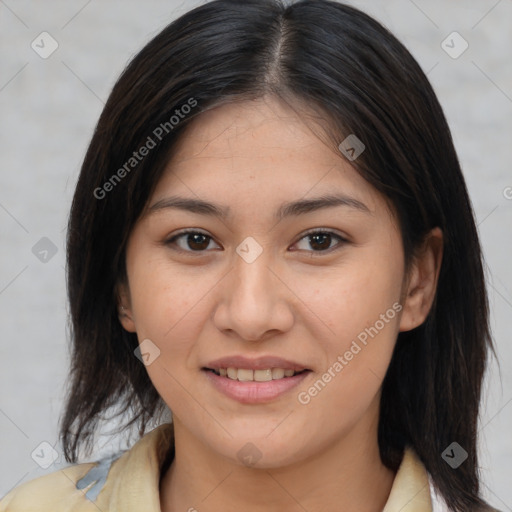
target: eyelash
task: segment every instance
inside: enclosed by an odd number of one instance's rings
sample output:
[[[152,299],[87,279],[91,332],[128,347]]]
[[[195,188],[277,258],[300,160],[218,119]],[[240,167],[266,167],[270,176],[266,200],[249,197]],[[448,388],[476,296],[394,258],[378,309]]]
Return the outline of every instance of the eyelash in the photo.
[[[297,244],[304,239],[319,234],[328,235],[338,240],[338,244],[325,250],[316,251],[312,250],[306,252],[311,252],[311,256],[316,255],[320,255],[330,253],[340,248],[346,243],[348,243],[348,240],[337,233],[326,229],[324,230],[316,228],[309,231],[302,235],[293,245]],[[183,231],[176,234],[163,243],[167,246],[174,246],[172,249],[179,252],[186,253],[196,256],[201,256],[208,250],[200,250],[196,251],[183,249],[175,245],[176,240],[191,235],[203,235],[211,241],[214,239],[211,236],[201,231],[193,230],[186,231]]]

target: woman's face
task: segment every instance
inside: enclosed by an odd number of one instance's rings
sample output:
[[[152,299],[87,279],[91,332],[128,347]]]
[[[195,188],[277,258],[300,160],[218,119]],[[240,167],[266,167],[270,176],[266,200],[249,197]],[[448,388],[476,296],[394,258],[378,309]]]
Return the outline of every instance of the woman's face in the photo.
[[[126,329],[137,332],[147,370],[156,389],[172,411],[175,427],[187,432],[208,449],[233,460],[265,467],[274,467],[302,460],[336,443],[364,440],[376,435],[380,387],[388,367],[398,333],[422,322],[422,317],[406,308],[407,295],[401,235],[384,199],[351,166],[349,160],[328,150],[306,127],[294,113],[272,99],[226,105],[204,114],[191,125],[130,237],[126,255],[128,286],[120,296],[128,314],[121,320]],[[210,371],[230,367],[234,379]],[[288,378],[282,369],[308,370]],[[216,207],[204,206],[192,207],[187,201],[205,202]],[[247,360],[218,361],[229,357]]]

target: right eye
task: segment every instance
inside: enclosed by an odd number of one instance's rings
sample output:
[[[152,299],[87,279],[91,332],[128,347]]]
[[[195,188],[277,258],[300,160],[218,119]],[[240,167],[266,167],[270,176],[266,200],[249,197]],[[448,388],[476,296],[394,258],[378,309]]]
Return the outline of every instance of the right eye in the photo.
[[[170,246],[174,250],[191,253],[198,253],[205,252],[213,241],[213,238],[203,232],[190,230],[188,231],[184,231],[173,236],[165,242],[165,245]]]

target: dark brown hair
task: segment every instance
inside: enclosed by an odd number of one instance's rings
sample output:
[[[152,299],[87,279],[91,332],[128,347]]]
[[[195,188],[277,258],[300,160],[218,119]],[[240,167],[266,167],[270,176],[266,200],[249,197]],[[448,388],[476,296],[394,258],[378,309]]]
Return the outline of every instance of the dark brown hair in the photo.
[[[434,92],[422,70],[404,46],[378,22],[357,9],[329,0],[302,0],[285,5],[277,0],[218,0],[204,4],[171,23],[133,58],[115,85],[101,115],[81,169],[70,214],[67,248],[72,347],[71,383],[60,429],[67,461],[76,462],[80,446],[89,446],[102,415],[113,408],[127,417],[124,428],[138,424],[140,433],[165,409],[141,362],[134,355],[138,337],[125,331],[118,320],[116,285],[126,279],[125,244],[187,125],[207,109],[228,102],[262,97],[270,94],[292,103],[306,105],[322,119],[333,149],[350,134],[356,134],[367,149],[352,163],[358,172],[392,204],[400,225],[406,262],[431,228],[439,225],[444,235],[444,253],[435,301],[425,323],[411,331],[400,333],[383,385],[378,437],[382,460],[390,468],[397,469],[406,445],[413,446],[449,506],[457,511],[473,510],[480,505],[477,454],[477,426],[482,380],[491,343],[488,322],[488,306],[480,246],[470,201],[447,123]],[[469,458],[455,471],[440,456],[454,440],[465,449]],[[132,155],[148,141],[151,136],[157,145],[134,165],[126,166]],[[169,119],[185,105],[196,105],[176,122]],[[156,128],[166,126],[165,136],[155,137]]]

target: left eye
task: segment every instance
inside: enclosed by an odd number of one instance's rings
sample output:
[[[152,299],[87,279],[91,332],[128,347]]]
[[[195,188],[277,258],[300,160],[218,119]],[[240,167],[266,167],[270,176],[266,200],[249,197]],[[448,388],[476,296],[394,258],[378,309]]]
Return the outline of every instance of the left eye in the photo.
[[[336,239],[338,242],[334,247],[337,245],[341,245],[348,240],[333,232],[329,231],[315,231],[307,234],[298,241],[296,245],[297,245],[304,241],[304,245],[307,247],[299,247],[300,250],[309,250],[308,246],[313,249],[313,252],[324,252],[328,250],[333,248],[332,243]]]

